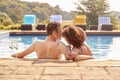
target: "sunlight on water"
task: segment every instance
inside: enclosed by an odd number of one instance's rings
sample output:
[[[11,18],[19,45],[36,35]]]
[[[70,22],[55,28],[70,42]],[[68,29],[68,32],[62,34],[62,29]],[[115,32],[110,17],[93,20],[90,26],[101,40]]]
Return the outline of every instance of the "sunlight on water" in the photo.
[[[95,58],[102,59],[113,59],[120,60],[120,53],[119,55],[120,52],[119,48],[120,50],[120,45],[119,47],[120,43],[119,40],[120,42],[120,36],[88,36],[87,43],[88,45],[91,49],[93,53]]]
[[[113,41],[111,45],[110,46],[111,52],[108,53],[107,58],[110,59],[114,59],[118,60],[119,59],[120,61],[120,38],[113,38]]]

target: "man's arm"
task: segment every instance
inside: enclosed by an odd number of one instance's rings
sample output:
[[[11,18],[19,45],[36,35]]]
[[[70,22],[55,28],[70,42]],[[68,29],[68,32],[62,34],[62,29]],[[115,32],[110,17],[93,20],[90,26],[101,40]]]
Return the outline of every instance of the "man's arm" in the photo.
[[[35,42],[29,47],[23,51],[18,53],[12,54],[11,56],[13,57],[22,58],[27,55],[31,53],[35,50],[34,48],[37,43],[37,41]]]

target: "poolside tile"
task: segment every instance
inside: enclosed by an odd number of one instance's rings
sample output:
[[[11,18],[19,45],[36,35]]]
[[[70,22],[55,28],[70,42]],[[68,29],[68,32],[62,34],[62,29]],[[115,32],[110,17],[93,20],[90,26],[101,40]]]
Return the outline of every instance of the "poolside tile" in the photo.
[[[81,77],[81,75],[43,75],[41,78],[41,80],[82,80]]]
[[[110,76],[109,78],[108,74],[104,68],[105,67],[97,67],[93,66],[95,67],[89,66],[85,68],[87,69],[83,71],[85,72],[83,73],[81,73],[82,79],[83,80],[110,80]]]
[[[6,60],[1,60],[0,62],[0,66],[17,66],[15,65],[19,64],[20,60],[18,59],[4,59]]]
[[[80,75],[82,73],[87,73],[85,72],[89,70],[85,67],[46,67],[44,73],[42,74],[49,75],[71,75],[75,74]]]
[[[39,66],[50,67],[54,66],[52,67],[56,66],[54,67],[59,66],[57,67],[62,66],[60,67],[64,66],[66,67],[69,66],[67,67],[71,66],[76,67],[77,65],[77,63],[72,61],[67,61],[53,60],[49,60],[51,61],[47,60],[42,61],[44,60],[38,60],[34,62],[33,66]]]
[[[104,61],[100,60],[102,61],[98,60],[100,61],[94,60],[87,60],[85,61],[78,61],[78,66],[120,66],[120,61],[108,61],[106,60]]]
[[[16,65],[19,67],[27,67],[32,66],[34,61],[21,61]]]
[[[40,80],[39,77],[40,79],[40,75],[0,75],[0,80]]]
[[[40,75],[42,72],[44,68],[42,67],[34,67],[30,66],[32,67],[19,67],[12,73],[15,75]]]
[[[111,77],[106,74],[97,74],[97,71],[96,73],[92,74],[94,73],[86,74],[82,74],[82,80],[115,80],[111,78]]]
[[[110,66],[106,67],[106,69],[108,72],[111,78],[112,76],[113,80],[120,80],[120,67],[108,67]]]
[[[17,67],[9,67],[11,66],[7,67],[4,67],[0,66],[0,75],[7,75],[12,73]]]

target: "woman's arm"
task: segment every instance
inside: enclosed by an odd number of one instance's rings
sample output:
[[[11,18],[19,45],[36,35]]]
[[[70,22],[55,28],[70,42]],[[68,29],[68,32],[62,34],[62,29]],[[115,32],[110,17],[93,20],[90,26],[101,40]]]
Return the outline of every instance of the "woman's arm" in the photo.
[[[77,61],[86,60],[90,59],[94,59],[93,56],[85,55],[78,55],[72,60]]]
[[[77,54],[77,56],[72,60],[74,61],[78,61],[82,60],[93,59],[92,53],[88,46],[84,45],[82,45],[81,48],[77,49],[79,48],[74,48],[73,46],[72,53]]]
[[[87,55],[92,56],[93,55],[92,52],[89,47],[85,44],[84,43],[81,47],[81,49],[80,47],[78,53],[82,55]]]
[[[84,48],[86,52],[86,56],[87,55],[93,56],[92,52],[88,46],[84,44]]]

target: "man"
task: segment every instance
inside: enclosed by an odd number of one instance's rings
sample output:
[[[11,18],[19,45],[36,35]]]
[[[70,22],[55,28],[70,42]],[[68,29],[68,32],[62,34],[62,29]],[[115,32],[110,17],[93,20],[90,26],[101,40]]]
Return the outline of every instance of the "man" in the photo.
[[[46,28],[47,34],[48,35],[46,39],[47,40],[42,41],[42,40],[35,41],[30,47],[23,51],[15,54],[11,55],[13,57],[22,58],[27,55],[33,52],[34,50],[36,53],[38,58],[41,59],[59,59],[63,56],[60,55],[64,54],[66,59],[70,59],[74,56],[69,57],[71,56],[69,56],[70,52],[70,48],[66,47],[60,40],[61,34],[61,28],[59,23],[55,22],[52,22],[48,24]]]

